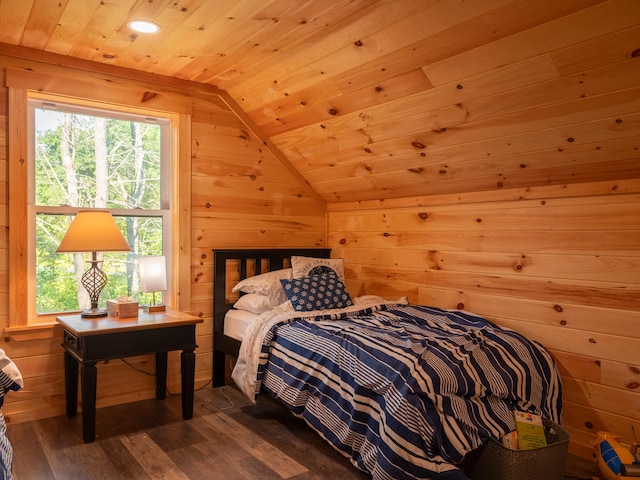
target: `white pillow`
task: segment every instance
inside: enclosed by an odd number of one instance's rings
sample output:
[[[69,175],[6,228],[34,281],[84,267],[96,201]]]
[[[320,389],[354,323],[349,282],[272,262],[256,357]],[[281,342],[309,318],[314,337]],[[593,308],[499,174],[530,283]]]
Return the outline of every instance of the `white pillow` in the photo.
[[[342,258],[334,259],[321,258],[297,256],[291,256],[291,265],[293,273],[293,278],[300,278],[315,275],[319,275],[331,273],[335,273],[344,284],[345,279],[344,272],[344,261]]]
[[[267,296],[273,305],[278,305],[286,301],[287,299],[279,279],[288,279],[292,278],[292,268],[276,270],[244,279],[234,286],[232,292],[240,291],[247,293],[253,293]]]
[[[234,308],[247,311],[258,314],[268,311],[273,310],[274,306],[268,296],[260,294],[255,294],[251,293],[240,296],[234,305]]]

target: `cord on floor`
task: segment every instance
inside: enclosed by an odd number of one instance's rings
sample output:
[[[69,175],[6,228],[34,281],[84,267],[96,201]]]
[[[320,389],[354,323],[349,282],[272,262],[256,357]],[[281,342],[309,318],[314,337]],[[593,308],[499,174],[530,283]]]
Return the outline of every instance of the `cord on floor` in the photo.
[[[227,401],[230,405],[223,407],[217,407],[213,406],[213,403],[211,399],[207,399],[202,401],[201,406],[211,411],[224,411],[232,409],[236,407],[236,405],[226,393],[220,388],[219,388],[214,391],[223,396]]]

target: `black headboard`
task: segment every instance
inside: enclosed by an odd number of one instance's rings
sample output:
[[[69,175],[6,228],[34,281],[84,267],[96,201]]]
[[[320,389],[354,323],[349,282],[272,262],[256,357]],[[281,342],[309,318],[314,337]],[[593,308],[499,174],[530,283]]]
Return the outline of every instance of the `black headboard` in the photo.
[[[237,357],[240,345],[240,341],[224,335],[224,318],[226,313],[235,303],[235,297],[228,300],[227,296],[233,285],[228,286],[227,281],[231,269],[237,269],[237,282],[249,276],[289,267],[291,256],[302,256],[322,258],[329,258],[331,249],[325,248],[288,248],[286,249],[250,249],[228,250],[213,250],[214,260],[214,284],[213,301],[214,325],[213,386],[220,386],[225,384],[225,354]]]

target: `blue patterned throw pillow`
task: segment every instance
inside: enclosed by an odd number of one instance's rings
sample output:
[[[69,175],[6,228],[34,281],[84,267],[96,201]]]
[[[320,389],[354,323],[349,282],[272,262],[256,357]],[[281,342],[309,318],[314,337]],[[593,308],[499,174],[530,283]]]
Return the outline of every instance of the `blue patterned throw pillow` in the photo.
[[[326,275],[315,275],[292,279],[282,279],[280,280],[287,298],[291,301],[292,308],[296,311],[309,311],[342,308],[352,305],[353,303],[349,294],[346,290],[345,286],[336,274],[328,274]]]

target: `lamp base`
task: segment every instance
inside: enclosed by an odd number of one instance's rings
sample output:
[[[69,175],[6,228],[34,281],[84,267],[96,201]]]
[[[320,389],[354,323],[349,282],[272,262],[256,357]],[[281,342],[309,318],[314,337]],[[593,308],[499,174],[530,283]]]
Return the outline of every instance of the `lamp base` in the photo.
[[[107,283],[107,276],[98,266],[97,252],[92,252],[91,267],[82,275],[81,282],[84,288],[86,289],[89,296],[91,307],[81,313],[81,318],[98,318],[107,316],[107,310],[98,308],[99,298],[101,291]]]
[[[92,308],[87,310],[86,310],[81,313],[81,317],[86,318],[95,318],[106,317],[108,312],[104,309]]]
[[[165,305],[144,305],[143,307],[143,311],[150,313],[164,312],[166,309]]]

